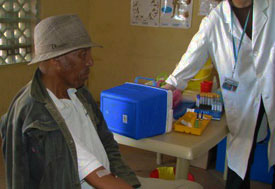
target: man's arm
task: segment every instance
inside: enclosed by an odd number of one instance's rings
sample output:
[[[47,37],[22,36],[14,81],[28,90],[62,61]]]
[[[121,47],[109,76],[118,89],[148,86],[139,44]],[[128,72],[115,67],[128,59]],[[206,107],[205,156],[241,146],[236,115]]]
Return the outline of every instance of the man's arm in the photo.
[[[95,155],[89,151],[87,151],[87,147],[84,142],[83,144],[78,138],[74,138],[75,146],[76,144],[78,164],[79,174],[80,180],[85,180],[87,183],[96,188],[101,188],[108,189],[115,188],[128,189],[133,188],[128,184],[124,181],[123,180],[116,177],[108,170],[104,168],[103,164],[99,161]]]
[[[110,173],[103,167],[102,166],[98,168],[85,177],[85,181],[96,188],[101,189],[118,189],[116,188],[123,189],[132,189],[132,186],[127,183],[123,180],[117,177],[116,177]]]
[[[24,136],[20,133],[22,133],[20,124],[18,124],[18,119],[14,120],[20,116],[14,114],[14,108],[11,108],[10,112],[2,117],[0,123],[2,142],[2,147],[4,159],[5,166],[6,180],[6,188],[20,189],[27,188],[29,184],[29,176],[28,167],[29,163],[25,149]]]
[[[102,114],[99,111],[99,115],[100,123],[98,128],[98,132],[105,149],[109,160],[110,162],[110,168],[111,172],[133,186],[133,187],[137,187],[141,185],[140,184],[135,174],[125,163],[122,159],[117,142],[114,140],[113,135],[108,129],[106,123],[103,118]]]
[[[91,114],[92,117],[91,117],[95,124],[100,139],[104,147],[110,163],[110,170],[112,174],[114,174],[121,179],[135,188],[140,186],[140,183],[137,178],[135,174],[124,162],[119,151],[119,147],[117,143],[114,139],[113,135],[109,130],[104,120],[103,116],[93,98],[90,92],[84,88],[81,91],[78,96],[84,102],[86,101],[89,106],[87,109],[91,108],[94,114],[95,115]]]
[[[97,126],[97,130],[100,138],[107,154],[110,164],[110,168],[111,172],[126,182],[134,187],[139,187],[140,183],[137,178],[135,174],[125,163],[122,159],[117,142],[114,139],[113,134],[109,130],[101,112],[95,103],[93,103],[93,109],[96,113],[98,121]]]

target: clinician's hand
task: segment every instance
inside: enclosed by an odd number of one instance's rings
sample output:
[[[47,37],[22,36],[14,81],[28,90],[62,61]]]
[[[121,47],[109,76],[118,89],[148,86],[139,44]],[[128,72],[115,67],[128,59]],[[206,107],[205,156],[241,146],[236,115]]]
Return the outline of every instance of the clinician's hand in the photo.
[[[172,90],[173,91],[177,89],[172,85],[168,84],[165,84],[165,85],[160,88],[163,88],[168,90]]]
[[[92,172],[86,177],[85,176],[85,181],[91,185],[92,186],[98,189],[133,189],[133,187],[120,178],[116,178],[114,175],[110,174],[100,177],[98,176],[97,172],[104,169],[104,167],[99,167],[99,168]]]

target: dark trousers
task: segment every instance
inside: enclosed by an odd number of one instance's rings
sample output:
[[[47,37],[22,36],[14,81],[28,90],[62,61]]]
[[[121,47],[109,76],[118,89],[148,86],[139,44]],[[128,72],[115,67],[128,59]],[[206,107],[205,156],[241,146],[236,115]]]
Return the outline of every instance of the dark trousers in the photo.
[[[228,171],[226,183],[226,189],[249,189],[250,187],[250,173],[252,164],[254,160],[254,156],[256,145],[258,132],[262,121],[265,110],[262,102],[261,104],[257,121],[255,132],[253,140],[253,143],[249,158],[247,167],[247,171],[244,180],[232,170],[229,168],[228,167]],[[274,170],[273,179],[272,189],[275,189],[275,170]],[[275,166],[272,168],[275,169]]]

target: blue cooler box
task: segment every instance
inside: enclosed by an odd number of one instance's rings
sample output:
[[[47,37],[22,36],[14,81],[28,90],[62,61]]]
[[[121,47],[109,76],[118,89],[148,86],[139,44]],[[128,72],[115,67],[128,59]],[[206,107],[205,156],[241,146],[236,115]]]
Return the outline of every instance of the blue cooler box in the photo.
[[[173,113],[172,106],[172,92],[167,90],[144,85],[135,83],[125,83],[125,84],[106,90],[102,91],[101,96],[101,110],[109,128],[113,132],[129,137],[136,139],[139,139],[149,137],[156,135],[162,134],[171,130],[172,126]]]

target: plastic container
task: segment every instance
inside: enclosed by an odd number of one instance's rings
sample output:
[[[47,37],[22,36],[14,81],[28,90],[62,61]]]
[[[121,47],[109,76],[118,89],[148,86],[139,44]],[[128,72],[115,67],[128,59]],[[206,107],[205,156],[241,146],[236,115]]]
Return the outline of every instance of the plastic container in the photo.
[[[213,67],[211,60],[212,59],[208,59],[208,60],[200,71],[196,74],[194,78],[189,81],[188,84],[187,88],[185,90],[197,91],[198,93],[200,90],[200,83],[205,80],[207,80],[211,81],[213,77],[212,73]]]
[[[185,114],[179,119],[174,123],[174,130],[178,132],[183,132],[192,134],[197,135],[201,135],[207,126],[210,121],[212,117],[208,115],[203,115],[204,119],[198,119],[197,121],[197,113],[193,112],[188,112]],[[189,126],[185,124],[182,123],[182,120],[184,120],[184,122],[190,123],[191,126]]]
[[[150,173],[150,177],[153,178],[158,178],[168,180],[175,180],[175,168],[173,167],[161,167],[157,168]]]
[[[213,82],[212,81],[208,81],[206,80],[200,83],[200,92],[203,93],[210,93],[212,90]]]
[[[176,171],[174,167],[159,167],[157,168],[150,173],[150,178],[158,178],[168,180],[175,180],[175,173]],[[188,178],[186,178],[190,181],[195,181],[195,180],[194,176],[190,173],[188,173]]]
[[[134,83],[126,83],[124,84],[101,92],[101,110],[105,119],[110,130],[116,133],[136,139],[139,139],[161,134],[165,133],[170,131],[172,126],[173,113],[172,106],[172,91]]]

